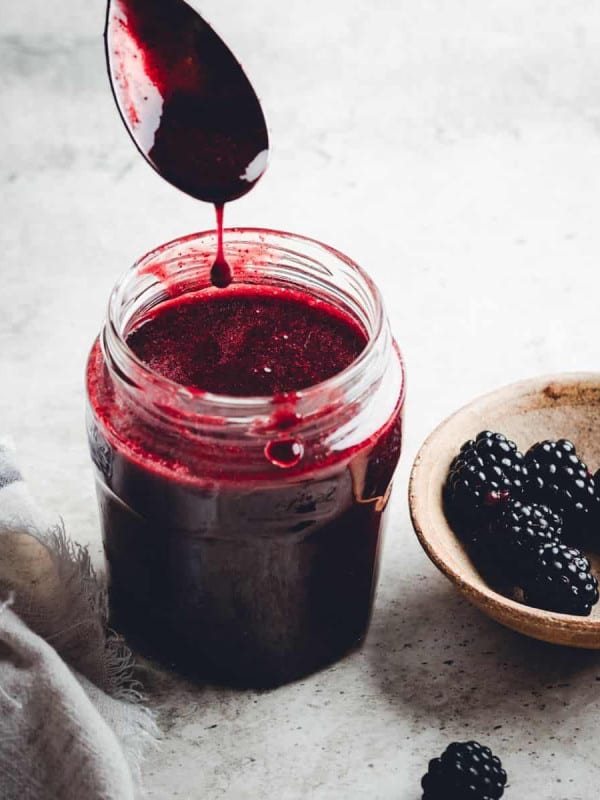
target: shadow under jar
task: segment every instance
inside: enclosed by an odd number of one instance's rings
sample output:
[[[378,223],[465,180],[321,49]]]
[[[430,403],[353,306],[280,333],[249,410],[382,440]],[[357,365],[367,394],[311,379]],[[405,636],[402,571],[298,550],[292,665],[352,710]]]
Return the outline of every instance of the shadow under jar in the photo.
[[[235,277],[231,289],[215,290],[209,282],[216,242],[213,232],[194,235],[166,244],[140,259],[117,284],[111,295],[107,321],[90,354],[87,370],[88,434],[96,478],[105,549],[110,573],[111,623],[143,652],[196,677],[247,686],[273,686],[292,680],[330,663],[361,642],[367,632],[377,579],[384,513],[401,447],[404,376],[400,354],[389,329],[378,290],[364,272],[342,254],[318,242],[287,233],[250,229],[225,230],[224,251]],[[360,331],[365,343],[359,355],[341,371],[313,386],[270,396],[237,396],[211,393],[177,383],[153,370],[133,351],[128,338],[165,304],[218,290],[220,300],[235,292],[256,291],[294,295],[344,318]]]

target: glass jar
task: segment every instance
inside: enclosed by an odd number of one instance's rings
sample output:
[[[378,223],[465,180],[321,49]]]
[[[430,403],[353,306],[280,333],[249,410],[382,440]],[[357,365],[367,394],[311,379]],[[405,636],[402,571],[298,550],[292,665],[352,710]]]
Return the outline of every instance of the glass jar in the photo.
[[[87,367],[88,435],[96,477],[105,550],[109,568],[112,624],[147,654],[204,678],[250,686],[272,686],[297,678],[335,660],[362,641],[368,628],[377,578],[384,515],[401,446],[404,375],[400,354],[391,334],[379,292],[365,272],[338,251],[312,240],[287,233],[252,229],[228,229],[224,237],[225,256],[233,269],[234,283],[293,289],[331,304],[358,323],[368,337],[365,349],[347,368],[326,381],[303,390],[272,397],[221,396],[182,386],[152,371],[129,348],[125,339],[149,311],[167,300],[209,287],[216,242],[213,231],[168,242],[139,260],[114,287],[110,300],[107,320],[92,349]],[[276,456],[282,451],[295,453],[292,460]]]

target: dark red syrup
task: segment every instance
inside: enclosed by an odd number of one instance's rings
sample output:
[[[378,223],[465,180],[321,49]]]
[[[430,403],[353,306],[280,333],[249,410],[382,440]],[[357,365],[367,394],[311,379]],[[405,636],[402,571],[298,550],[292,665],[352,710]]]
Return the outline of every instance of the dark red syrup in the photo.
[[[239,290],[223,293],[198,292],[164,303],[127,337],[127,342],[136,355],[154,371],[179,384],[214,393],[241,396],[270,396],[293,392],[318,384],[340,372],[356,358],[367,344],[365,334],[350,318],[328,305],[287,290],[279,291],[266,287],[240,287]]]
[[[130,347],[152,370],[189,387],[238,395],[276,393],[273,439],[259,439],[259,465],[248,474],[243,458],[226,438],[213,447],[183,426],[165,436],[158,421],[135,402],[129,403],[108,372],[98,342],[91,352],[87,376],[90,413],[89,436],[97,476],[105,549],[110,569],[112,624],[143,651],[198,677],[247,686],[273,686],[299,677],[335,660],[362,641],[368,626],[378,569],[382,516],[401,445],[401,396],[392,415],[348,449],[329,450],[321,441],[297,436],[296,393],[345,369],[365,346],[366,335],[354,321],[333,307],[290,291],[234,284],[223,292],[214,290],[167,302],[154,311],[127,336]]]
[[[222,212],[225,203],[240,197],[250,190],[266,169],[269,143],[265,119],[257,97],[243,70],[227,46],[200,15],[182,0],[109,0],[105,37],[108,66],[115,98],[126,127],[140,152],[164,179],[193,197],[214,204],[218,213],[219,247],[213,278],[216,286],[226,286],[231,280],[231,273],[222,253]]]

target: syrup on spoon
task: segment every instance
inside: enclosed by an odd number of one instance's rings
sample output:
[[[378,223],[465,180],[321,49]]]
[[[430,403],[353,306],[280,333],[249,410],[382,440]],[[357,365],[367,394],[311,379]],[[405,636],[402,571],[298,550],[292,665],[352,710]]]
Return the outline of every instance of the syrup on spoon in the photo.
[[[142,155],[165,180],[195,198],[214,204],[217,212],[218,254],[211,275],[214,285],[225,286],[231,281],[231,271],[224,258],[222,242],[223,204],[247,194],[267,167],[269,142],[265,119],[256,94],[241,67],[229,49],[200,15],[183,0],[109,0],[105,34],[107,65],[114,96],[125,126]]]

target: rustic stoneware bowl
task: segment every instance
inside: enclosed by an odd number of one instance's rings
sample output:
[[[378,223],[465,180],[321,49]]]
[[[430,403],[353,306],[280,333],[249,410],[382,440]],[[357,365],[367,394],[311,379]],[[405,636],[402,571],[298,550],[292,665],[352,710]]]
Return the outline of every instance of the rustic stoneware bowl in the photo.
[[[500,431],[516,442],[523,452],[535,442],[545,439],[569,438],[576,444],[580,456],[593,472],[600,467],[600,372],[563,374],[537,378],[511,385],[477,399],[448,418],[431,434],[422,447],[413,466],[409,490],[410,512],[415,531],[428,556],[468,600],[496,621],[523,634],[551,643],[600,650],[600,603],[595,606],[590,617],[580,617],[544,611],[523,605],[496,592],[485,583],[446,520],[442,504],[442,488],[449,465],[462,443],[483,430]],[[600,578],[600,558],[589,553],[594,573]]]

